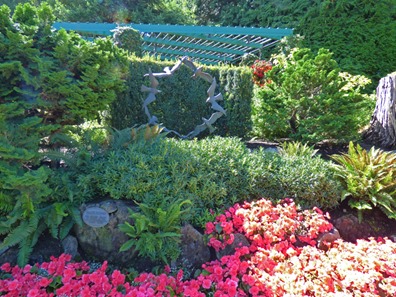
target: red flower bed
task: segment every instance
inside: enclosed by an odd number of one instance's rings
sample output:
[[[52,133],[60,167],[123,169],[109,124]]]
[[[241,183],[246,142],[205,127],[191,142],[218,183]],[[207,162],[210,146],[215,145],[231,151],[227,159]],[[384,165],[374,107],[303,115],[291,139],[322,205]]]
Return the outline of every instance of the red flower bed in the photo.
[[[318,235],[331,229],[331,225],[326,219],[326,215],[317,209],[309,211],[298,211],[292,201],[287,199],[275,206],[269,201],[263,199],[256,202],[236,205],[218,217],[215,222],[207,224],[206,232],[210,245],[219,250],[234,242],[234,233],[245,234],[251,245],[237,248],[235,253],[204,265],[202,274],[195,279],[183,280],[182,269],[173,277],[168,271],[158,276],[150,273],[142,273],[132,283],[126,282],[126,276],[117,270],[107,274],[107,262],[94,272],[89,272],[89,267],[85,262],[77,263],[70,262],[70,256],[64,254],[58,258],[52,258],[50,263],[20,268],[5,264],[0,269],[0,296],[142,296],[212,296],[216,297],[235,296],[396,296],[396,244],[386,239],[361,240],[354,244],[340,240],[330,245],[327,252],[316,248],[316,240]]]

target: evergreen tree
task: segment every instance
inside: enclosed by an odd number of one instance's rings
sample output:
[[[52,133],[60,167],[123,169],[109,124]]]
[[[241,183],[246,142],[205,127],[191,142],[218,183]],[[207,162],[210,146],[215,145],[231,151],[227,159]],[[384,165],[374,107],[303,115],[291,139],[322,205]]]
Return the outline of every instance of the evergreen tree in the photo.
[[[342,69],[353,74],[362,74],[372,78],[372,89],[377,85],[380,78],[392,72],[396,69],[396,27],[395,23],[396,17],[396,4],[395,0],[385,0],[381,1],[369,0],[339,0],[337,1],[323,1],[320,6],[314,6],[302,20],[296,32],[304,36],[304,45],[312,49],[317,50],[322,47],[331,50],[334,54],[334,58]]]
[[[64,237],[79,217],[76,212],[76,193],[72,194],[72,188],[63,186],[62,182],[67,183],[67,174],[60,178],[58,173],[45,163],[51,150],[60,144],[55,140],[67,129],[67,125],[75,125],[86,119],[94,119],[115,99],[117,90],[122,88],[121,77],[126,75],[126,59],[118,48],[114,47],[109,39],[103,39],[93,43],[83,40],[76,34],[63,31],[53,31],[51,27],[54,17],[50,8],[46,3],[36,8],[29,4],[16,6],[14,14],[10,17],[10,9],[4,5],[0,7],[0,235],[6,235],[0,248],[19,245],[20,249],[18,262],[21,266],[26,262],[33,247],[42,233],[47,229],[55,237]],[[59,183],[50,180],[56,178]]]

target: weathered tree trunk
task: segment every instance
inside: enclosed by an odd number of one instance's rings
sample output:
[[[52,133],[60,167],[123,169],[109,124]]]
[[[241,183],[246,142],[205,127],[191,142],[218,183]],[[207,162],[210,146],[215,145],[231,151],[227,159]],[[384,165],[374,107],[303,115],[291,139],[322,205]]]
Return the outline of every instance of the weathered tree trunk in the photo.
[[[381,79],[376,91],[377,100],[375,109],[371,119],[370,126],[362,137],[367,141],[379,147],[386,149],[396,149],[396,72]]]

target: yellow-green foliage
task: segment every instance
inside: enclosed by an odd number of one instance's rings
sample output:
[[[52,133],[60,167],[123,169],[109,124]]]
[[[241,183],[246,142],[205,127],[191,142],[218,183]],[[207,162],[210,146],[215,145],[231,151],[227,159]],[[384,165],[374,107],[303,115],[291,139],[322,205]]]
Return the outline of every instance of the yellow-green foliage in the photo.
[[[148,106],[151,114],[157,116],[160,122],[170,129],[185,135],[194,130],[195,126],[202,123],[202,117],[209,118],[214,111],[210,108],[210,104],[206,103],[208,89],[211,84],[201,79],[191,79],[193,72],[183,64],[172,77],[158,78],[159,84],[158,89],[162,92],[156,95],[157,100]],[[218,135],[245,137],[250,131],[252,126],[251,119],[251,100],[253,92],[253,87],[250,68],[244,67],[215,66],[204,67],[203,71],[210,73],[217,81],[216,94],[221,92],[225,100],[219,103],[227,110],[227,115],[219,119],[215,125],[218,129],[214,133]],[[146,57],[141,58],[131,57],[129,61],[130,76],[126,83],[126,89],[118,94],[117,100],[112,103],[108,120],[109,125],[119,130],[136,125],[140,125],[148,122],[147,116],[142,109],[142,104],[148,94],[140,91],[141,85],[149,86],[150,82],[148,78],[144,76],[150,69],[154,72],[163,72],[163,68],[167,66],[172,67],[176,61],[161,61]]]
[[[385,152],[379,149],[371,148],[368,152],[359,145],[355,145],[350,141],[349,149],[347,154],[331,156],[339,165],[335,166],[336,173],[342,183],[344,190],[342,200],[348,199],[348,202],[351,207],[358,209],[359,217],[361,219],[363,209],[372,209],[372,207],[378,207],[390,218],[396,219],[396,154]]]

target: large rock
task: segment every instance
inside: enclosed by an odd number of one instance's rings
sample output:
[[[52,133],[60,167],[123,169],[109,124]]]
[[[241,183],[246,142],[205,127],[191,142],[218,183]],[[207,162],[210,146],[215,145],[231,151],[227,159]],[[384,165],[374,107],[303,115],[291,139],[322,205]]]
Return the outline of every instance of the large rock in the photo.
[[[322,250],[327,251],[329,246],[332,243],[337,240],[341,238],[341,237],[337,229],[333,228],[333,229],[327,232],[320,234],[317,239],[317,247]]]
[[[181,234],[182,234],[180,248],[181,246],[181,253],[177,261],[179,266],[191,268],[200,268],[202,265],[210,260],[210,251],[208,247],[205,243],[202,234],[197,230],[187,223],[186,225],[182,227]]]
[[[227,245],[224,249],[217,252],[216,253],[217,258],[220,259],[224,256],[234,254],[236,249],[237,248],[245,246],[249,246],[250,244],[246,237],[243,234],[237,233],[235,234],[234,235],[234,240],[232,244],[231,245]]]
[[[103,261],[107,260],[110,263],[122,266],[131,264],[138,253],[132,247],[130,250],[123,252],[119,252],[120,246],[130,239],[126,234],[119,230],[118,225],[127,222],[133,225],[133,221],[129,216],[128,208],[135,209],[132,203],[128,201],[111,200],[107,200],[97,203],[92,203],[84,205],[80,207],[81,213],[84,220],[83,226],[75,225],[75,233],[80,247],[85,254],[94,258],[99,261]],[[98,212],[100,215],[98,222],[94,221],[92,217],[87,219],[86,215],[89,211],[89,209],[97,209],[97,208],[101,209],[108,214],[107,218]]]
[[[355,215],[351,214],[347,214],[334,220],[333,226],[339,231],[339,234],[343,240],[350,242],[356,242],[357,239],[366,239],[371,236],[376,236],[375,232],[372,228],[368,222],[362,221],[360,224],[358,219]]]

